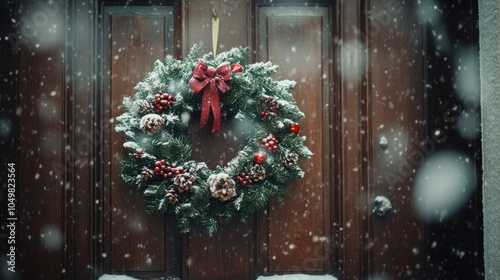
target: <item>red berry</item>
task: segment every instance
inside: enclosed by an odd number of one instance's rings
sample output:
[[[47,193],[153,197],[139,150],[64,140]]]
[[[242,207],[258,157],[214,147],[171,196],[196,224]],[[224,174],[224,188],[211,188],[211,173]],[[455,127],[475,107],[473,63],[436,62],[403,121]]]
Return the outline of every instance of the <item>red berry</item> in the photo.
[[[161,165],[165,165],[166,163],[166,161],[165,160],[161,160]]]
[[[160,168],[159,167],[155,167],[155,172],[158,173],[160,172]]]
[[[237,72],[235,73],[241,72],[243,71],[243,67],[239,64],[236,63],[232,65],[231,68],[232,72]]]
[[[263,152],[258,152],[254,154],[254,162],[257,164],[264,164],[266,160],[266,154]]]
[[[156,167],[161,166],[161,162],[160,161],[156,161],[155,164],[155,166],[158,166]]]
[[[300,132],[300,128],[298,124],[291,124],[290,127],[290,131],[295,134],[298,134]]]

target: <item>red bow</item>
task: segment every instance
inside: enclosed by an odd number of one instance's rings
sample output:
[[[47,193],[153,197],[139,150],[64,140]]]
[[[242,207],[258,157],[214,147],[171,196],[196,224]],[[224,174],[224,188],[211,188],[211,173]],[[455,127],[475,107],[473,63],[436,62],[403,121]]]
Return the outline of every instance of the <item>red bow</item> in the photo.
[[[208,121],[208,118],[211,110],[213,112],[214,118],[212,133],[216,131],[221,132],[220,124],[221,122],[221,117],[219,96],[219,92],[223,94],[230,89],[229,85],[225,83],[232,79],[232,74],[231,69],[228,63],[223,63],[216,68],[210,67],[202,60],[200,60],[195,67],[193,72],[193,76],[190,81],[189,85],[196,95],[204,89],[202,100],[202,105],[200,125],[200,129],[204,127]]]

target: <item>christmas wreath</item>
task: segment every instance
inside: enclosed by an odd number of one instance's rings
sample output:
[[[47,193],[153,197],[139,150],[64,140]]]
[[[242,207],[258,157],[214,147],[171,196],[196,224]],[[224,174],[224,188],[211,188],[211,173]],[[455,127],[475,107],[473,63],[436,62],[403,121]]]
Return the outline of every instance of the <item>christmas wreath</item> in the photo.
[[[193,223],[201,223],[210,232],[216,231],[219,226],[238,218],[244,221],[249,215],[262,208],[272,198],[282,199],[286,193],[286,182],[303,177],[304,173],[297,164],[299,158],[309,158],[313,155],[304,144],[306,137],[300,135],[297,121],[304,117],[293,99],[291,92],[296,82],[287,80],[276,81],[271,76],[277,72],[277,66],[269,62],[241,65],[248,59],[249,48],[234,48],[213,58],[211,54],[202,56],[198,47],[194,46],[183,61],[167,57],[164,62],[156,61],[153,70],[135,87],[136,93],[134,97],[125,97],[122,106],[125,112],[117,118],[116,130],[125,134],[124,146],[130,154],[121,161],[122,168],[121,176],[126,183],[142,191],[147,212],[174,212],[181,232],[189,231]],[[221,127],[221,118],[231,116],[237,121],[247,124],[242,140],[246,144],[225,167],[216,166],[215,170],[209,169],[205,162],[198,162],[191,159],[192,146],[187,122],[194,113],[201,113],[200,129],[212,122],[212,133],[221,133],[232,128]]]

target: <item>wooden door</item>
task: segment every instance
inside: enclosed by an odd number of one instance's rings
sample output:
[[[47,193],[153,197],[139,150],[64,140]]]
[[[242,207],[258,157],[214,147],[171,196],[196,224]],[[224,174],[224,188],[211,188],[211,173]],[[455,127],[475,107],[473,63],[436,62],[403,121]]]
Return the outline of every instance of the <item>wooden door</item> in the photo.
[[[415,277],[423,268],[422,259],[425,255],[423,226],[412,213],[411,194],[413,176],[406,164],[423,160],[414,153],[424,138],[425,65],[421,54],[425,47],[424,32],[412,12],[413,6],[403,1],[306,1],[264,0],[188,1],[135,0],[59,1],[69,14],[67,18],[56,17],[54,25],[67,27],[59,39],[67,44],[38,53],[35,40],[22,46],[20,56],[20,104],[23,109],[35,106],[38,101],[48,99],[56,103],[54,113],[62,116],[62,123],[56,118],[34,118],[24,113],[20,118],[20,163],[27,168],[35,169],[57,162],[62,164],[58,177],[22,177],[19,182],[27,187],[23,192],[26,208],[51,214],[23,229],[21,236],[31,241],[25,242],[24,259],[26,263],[36,262],[28,253],[30,248],[50,259],[26,270],[25,276],[35,278],[40,275],[54,279],[95,279],[103,273],[125,274],[141,278],[171,276],[186,279],[254,279],[258,276],[289,273],[332,274],[342,279],[390,278]],[[154,61],[168,55],[183,58],[192,44],[199,44],[204,52],[211,51],[211,22],[213,8],[221,19],[218,52],[242,45],[252,47],[250,62],[270,60],[281,67],[275,78],[297,80],[294,97],[306,117],[300,124],[301,134],[307,136],[307,145],[314,153],[314,158],[301,164],[306,178],[288,186],[288,195],[283,202],[273,201],[246,223],[236,222],[209,236],[201,226],[187,234],[179,234],[172,216],[158,214],[147,216],[140,195],[119,178],[119,159],[124,156],[123,136],[114,130],[115,118],[122,113],[119,106],[124,96],[132,96],[136,85],[152,67]],[[193,156],[212,165],[228,162],[235,154],[227,153],[227,144],[211,134],[193,135],[194,145],[211,146]],[[374,198],[380,195],[387,197],[394,208],[383,217],[375,217],[372,212]],[[32,247],[31,235],[39,243],[40,233],[58,233],[58,243],[50,247]],[[42,157],[30,147],[47,145],[58,151]],[[32,73],[31,64],[51,71]],[[37,130],[44,133],[40,139],[31,137],[30,133]],[[25,93],[43,90],[35,100]],[[387,138],[387,148],[380,145],[381,137]],[[27,220],[32,218],[29,212],[20,214]],[[42,222],[58,228],[43,228]],[[51,191],[47,186],[64,186]],[[60,273],[59,258],[65,268]]]
[[[282,203],[274,202],[247,223],[236,222],[209,236],[202,227],[195,227],[189,234],[178,235],[171,216],[156,215],[147,216],[140,200],[141,195],[124,184],[118,176],[123,139],[120,134],[110,131],[105,143],[103,193],[103,240],[102,259],[105,271],[141,276],[178,275],[191,279],[247,279],[262,274],[293,272],[329,273],[332,269],[330,254],[331,236],[330,214],[331,210],[330,172],[330,158],[321,156],[330,154],[330,133],[323,133],[331,125],[327,105],[329,101],[329,7],[311,8],[290,7],[278,8],[257,4],[253,6],[243,1],[236,1],[214,7],[223,22],[220,32],[221,51],[237,44],[252,45],[253,35],[246,30],[255,24],[259,30],[259,50],[254,57],[259,60],[272,60],[282,64],[283,73],[275,78],[293,78],[299,82],[295,97],[308,117],[301,125],[308,140],[307,144],[317,156],[303,166],[307,173],[315,174],[290,186],[288,198]],[[169,35],[171,9],[167,7],[119,7],[115,5],[103,7],[105,32],[102,38],[103,54],[104,90],[103,99],[105,118],[113,119],[122,112],[117,108],[123,97],[134,95],[133,87],[150,68],[154,60],[172,52],[173,38],[180,38],[183,42],[183,55],[192,43],[197,43],[208,53],[211,33],[199,27],[210,25],[212,4],[205,1],[177,7],[185,18],[186,32],[174,31],[174,36]],[[227,143],[217,136],[193,130],[194,136],[194,144],[209,148],[192,155],[214,167],[231,159],[231,153],[227,153]],[[300,59],[295,61],[283,55],[279,50],[284,47]],[[252,14],[259,18],[258,23],[250,20]],[[218,160],[213,161],[213,155],[222,155]],[[247,18],[249,22],[241,22],[241,18]],[[237,19],[228,15],[240,15]]]
[[[191,279],[247,279],[263,274],[299,273],[325,274],[332,273],[346,279],[377,275],[396,277],[415,274],[423,265],[419,262],[423,252],[423,229],[413,215],[410,198],[412,174],[400,174],[399,158],[404,160],[411,151],[401,148],[423,140],[423,88],[421,83],[423,72],[421,58],[423,34],[408,6],[388,6],[382,1],[368,7],[345,3],[334,5],[320,2],[314,7],[305,7],[298,3],[277,3],[234,1],[216,4],[204,1],[191,1],[175,6],[131,6],[103,5],[102,67],[104,75],[102,100],[104,117],[112,120],[121,113],[118,105],[124,96],[134,95],[133,87],[150,70],[154,60],[169,55],[184,55],[193,42],[210,52],[210,24],[212,7],[216,9],[222,22],[219,51],[238,45],[253,45],[255,61],[272,61],[281,67],[276,79],[292,79],[299,82],[293,96],[307,116],[300,124],[308,146],[316,156],[302,165],[307,174],[304,179],[289,186],[289,194],[283,202],[273,202],[247,223],[236,222],[210,236],[200,227],[185,235],[178,235],[172,217],[161,215],[146,216],[140,195],[122,182],[119,175],[123,136],[111,130],[104,139],[102,203],[103,207],[101,259],[104,271],[142,276],[176,275]],[[213,166],[226,162],[232,158],[221,138],[208,134],[193,136],[195,144],[212,147],[193,155]],[[377,218],[372,214],[373,198],[384,194],[394,205],[387,217]],[[389,10],[405,20],[389,22],[380,30],[376,18],[371,20],[365,15],[385,12]],[[378,144],[382,136],[389,140],[389,147],[383,148]],[[401,177],[397,184],[391,176]]]

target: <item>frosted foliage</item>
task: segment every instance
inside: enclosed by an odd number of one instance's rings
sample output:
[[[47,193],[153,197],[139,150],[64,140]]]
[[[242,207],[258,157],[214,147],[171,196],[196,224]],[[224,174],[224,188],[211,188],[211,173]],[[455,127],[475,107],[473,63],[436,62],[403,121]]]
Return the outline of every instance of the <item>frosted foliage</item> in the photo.
[[[474,165],[466,155],[454,151],[436,153],[427,159],[425,163],[417,172],[414,193],[414,204],[419,215],[430,221],[441,221],[456,212],[463,207],[470,195],[474,190],[475,186],[474,169]]]

